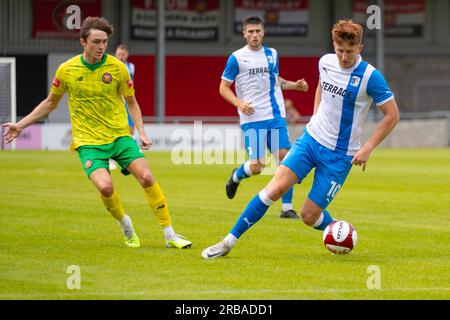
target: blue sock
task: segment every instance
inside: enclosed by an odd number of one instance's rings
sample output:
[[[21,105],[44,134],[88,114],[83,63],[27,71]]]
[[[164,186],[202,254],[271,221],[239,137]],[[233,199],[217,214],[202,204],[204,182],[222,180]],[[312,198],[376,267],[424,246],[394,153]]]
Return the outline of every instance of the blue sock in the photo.
[[[249,163],[245,162],[239,167],[234,176],[234,178],[237,178],[238,181],[236,181],[236,179],[232,179],[236,182],[239,182],[244,179],[249,177],[252,176],[248,174],[249,168]],[[245,168],[245,167],[247,166],[248,167],[247,172]]]
[[[293,192],[293,187],[291,187],[282,197],[282,204],[292,204]]]
[[[317,221],[313,226],[314,229],[323,231],[330,223],[334,221],[334,218],[332,218],[328,211],[324,210],[323,211],[321,215]]]
[[[261,199],[259,193],[251,200],[242,214],[234,226],[230,233],[234,235],[237,239],[244,233],[252,226],[263,217],[267,210],[268,210],[269,206],[264,203]]]

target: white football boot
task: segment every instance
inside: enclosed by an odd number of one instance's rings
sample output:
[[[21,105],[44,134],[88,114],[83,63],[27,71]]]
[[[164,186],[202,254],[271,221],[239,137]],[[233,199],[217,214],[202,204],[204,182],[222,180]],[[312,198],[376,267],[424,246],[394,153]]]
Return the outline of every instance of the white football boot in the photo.
[[[202,257],[205,259],[214,259],[222,256],[226,256],[231,250],[231,246],[224,240],[222,240],[222,241],[216,244],[205,249],[202,253]]]

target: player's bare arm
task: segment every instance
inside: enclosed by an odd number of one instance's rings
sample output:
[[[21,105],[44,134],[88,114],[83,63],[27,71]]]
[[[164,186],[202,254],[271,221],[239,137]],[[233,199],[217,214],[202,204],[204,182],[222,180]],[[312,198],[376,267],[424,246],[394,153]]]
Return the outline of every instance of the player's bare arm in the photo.
[[[363,172],[364,171],[368,160],[373,149],[377,146],[384,140],[397,124],[399,121],[399,113],[395,98],[378,107],[384,115],[382,121],[381,121],[372,135],[369,139],[363,146],[354,156],[352,160],[352,164],[357,165],[362,165]]]
[[[219,88],[220,94],[224,99],[236,107],[243,113],[246,115],[251,115],[255,112],[254,111],[253,107],[248,103],[237,98],[233,91],[232,92],[231,87],[232,83],[224,80],[222,80]]]
[[[140,136],[141,145],[142,149],[147,150],[150,148],[153,143],[150,138],[149,138],[145,132],[141,113],[140,108],[136,99],[134,95],[129,97],[124,97],[125,100],[128,106],[128,109],[131,117]]]
[[[14,139],[18,137],[23,130],[32,124],[46,117],[57,107],[62,95],[57,95],[50,93],[48,97],[39,104],[33,111],[20,121],[17,123],[7,123],[2,126],[6,129],[4,135],[7,143],[11,143]]]
[[[308,83],[303,79],[298,80],[294,81],[290,81],[286,80],[279,76],[278,75],[278,79],[281,89],[284,90],[294,90],[303,92],[307,92],[309,88]]]
[[[322,92],[320,80],[317,85],[314,102],[314,107],[313,114],[316,114],[318,110],[319,106],[321,102],[321,100]]]

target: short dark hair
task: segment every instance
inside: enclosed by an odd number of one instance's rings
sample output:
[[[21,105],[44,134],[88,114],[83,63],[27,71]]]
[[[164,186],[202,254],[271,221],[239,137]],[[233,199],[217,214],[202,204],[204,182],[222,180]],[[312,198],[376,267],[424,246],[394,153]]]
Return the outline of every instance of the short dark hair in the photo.
[[[105,18],[101,17],[87,17],[83,22],[80,31],[80,38],[87,40],[90,34],[90,30],[93,29],[97,29],[106,32],[108,36],[108,38],[112,35],[114,30],[113,27]]]
[[[249,16],[245,18],[244,17],[243,24],[243,29],[245,29],[247,25],[253,24],[254,25],[261,24],[264,28],[264,23],[265,23],[263,18],[259,16]]]
[[[128,46],[124,44],[119,44],[116,48],[117,51],[119,49],[129,52]]]

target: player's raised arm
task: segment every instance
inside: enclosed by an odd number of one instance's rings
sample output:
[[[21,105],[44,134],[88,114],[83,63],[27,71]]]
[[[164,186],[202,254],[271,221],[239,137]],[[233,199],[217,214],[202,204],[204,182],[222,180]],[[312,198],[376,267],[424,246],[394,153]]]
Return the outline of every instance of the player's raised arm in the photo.
[[[29,114],[17,123],[7,123],[2,126],[6,129],[4,135],[7,143],[11,143],[14,139],[18,137],[23,130],[32,124],[48,116],[57,106],[62,96],[63,95],[57,95],[50,93],[48,97],[44,100]]]
[[[369,139],[359,151],[357,152],[352,160],[352,164],[357,165],[362,165],[364,171],[368,160],[373,149],[381,143],[395,127],[399,121],[399,113],[395,98],[378,107],[384,115],[381,121],[374,132]]]
[[[219,91],[221,96],[228,102],[239,109],[241,112],[247,115],[250,115],[254,113],[254,110],[252,106],[248,103],[241,100],[237,98],[233,91],[231,89],[232,82],[226,81],[227,80],[222,80],[220,84]]]
[[[303,79],[298,80],[294,81],[290,81],[278,76],[278,81],[282,90],[294,90],[298,91],[307,92],[309,88],[307,82]]]

